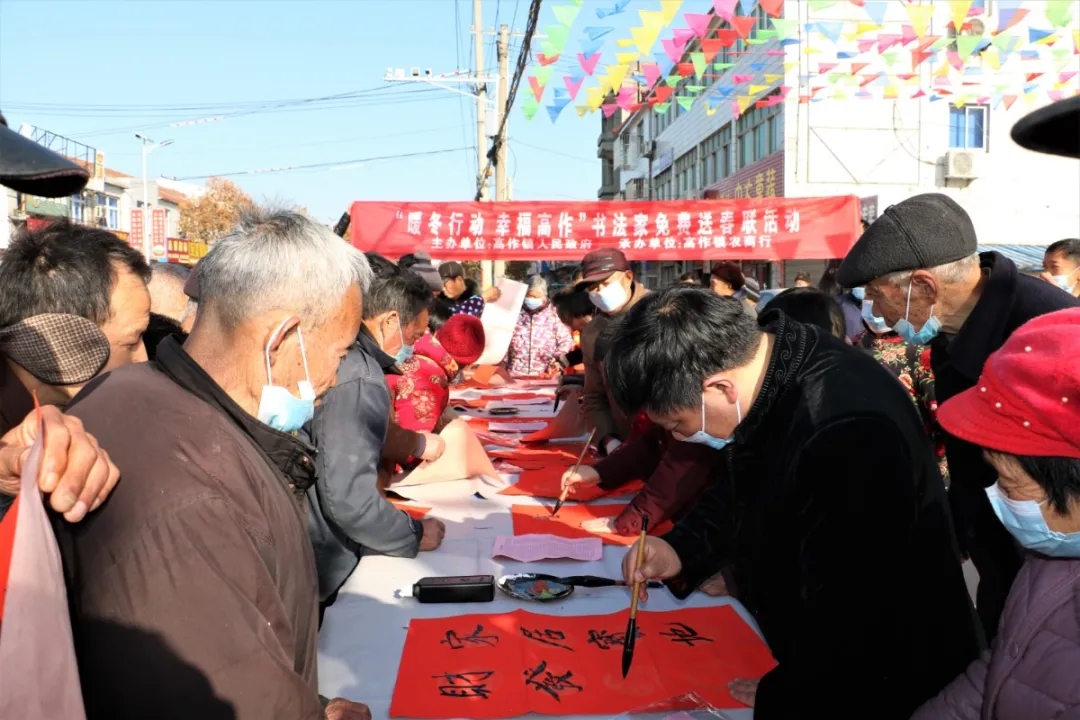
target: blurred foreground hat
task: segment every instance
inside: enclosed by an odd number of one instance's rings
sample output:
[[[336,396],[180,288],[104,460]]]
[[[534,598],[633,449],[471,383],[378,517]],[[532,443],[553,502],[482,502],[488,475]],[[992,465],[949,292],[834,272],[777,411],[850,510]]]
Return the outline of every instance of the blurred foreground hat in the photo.
[[[414,259],[416,260],[415,264],[411,265],[408,270],[420,276],[426,283],[432,292],[441,292],[443,280],[439,272],[432,263],[430,255],[425,252],[421,251],[413,254]]]
[[[844,288],[860,287],[875,279],[891,273],[930,268],[956,261],[974,254],[977,250],[977,240],[973,224],[965,210],[949,197],[939,193],[928,193],[914,196],[887,208],[870,226],[854,245],[841,264],[836,276],[837,283]]]
[[[65,197],[75,194],[84,188],[90,177],[89,170],[62,156],[9,128],[5,119],[0,113],[0,184],[19,192],[41,197]]]
[[[481,320],[477,317],[461,313],[453,315],[436,333],[436,339],[461,367],[466,367],[475,363],[482,354],[486,343],[485,331]]]
[[[1080,367],[1076,364],[1080,353],[1080,308],[1071,308],[1037,317],[1014,331],[1005,344],[988,358],[977,385],[942,403],[938,412],[939,423],[952,435],[982,447],[1012,455],[1080,458]]]
[[[1080,159],[1080,95],[1057,102],[1028,114],[1013,126],[1011,133],[1012,139],[1021,146],[1032,151]]]
[[[592,251],[585,256],[581,265],[582,279],[576,283],[578,287],[603,281],[616,272],[629,270],[629,265],[624,254],[618,249],[609,248]]]
[[[0,330],[0,353],[25,369],[37,379],[49,385],[62,386],[85,383],[95,377],[107,363],[110,355],[109,341],[95,323],[85,318],[67,314],[42,314],[30,317]]]

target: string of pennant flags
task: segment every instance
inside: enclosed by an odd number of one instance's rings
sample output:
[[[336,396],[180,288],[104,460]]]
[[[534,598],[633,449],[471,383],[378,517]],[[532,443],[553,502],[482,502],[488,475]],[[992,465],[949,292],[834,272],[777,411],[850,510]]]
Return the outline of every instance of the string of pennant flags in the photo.
[[[986,3],[978,0],[807,0],[805,18],[786,18],[784,0],[614,0],[586,9],[582,0],[566,0],[550,7],[551,19],[527,74],[528,92],[519,105],[527,120],[535,117],[542,106],[553,123],[572,105],[580,118],[599,111],[606,115],[649,107],[662,114],[675,105],[686,111],[701,102],[709,115],[727,103],[737,117],[752,107],[766,107],[782,102],[794,91],[803,103],[838,100],[922,98],[960,105],[975,103],[1010,106],[1019,99],[1029,104],[1080,94],[1080,0],[995,0],[993,17],[986,13]],[[948,20],[944,24],[936,11],[945,6]]]

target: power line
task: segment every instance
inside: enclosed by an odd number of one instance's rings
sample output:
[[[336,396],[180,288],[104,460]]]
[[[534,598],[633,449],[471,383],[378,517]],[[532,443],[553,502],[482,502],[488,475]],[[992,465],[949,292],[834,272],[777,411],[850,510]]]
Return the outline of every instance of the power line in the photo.
[[[355,165],[387,160],[394,160],[445,154],[465,151],[471,149],[465,147],[371,157],[349,160],[261,169],[173,178],[179,181],[198,180],[207,179],[215,177],[222,178],[246,175],[265,174],[303,170],[324,169],[332,169],[350,165]]]
[[[512,139],[511,144],[515,144],[550,154],[591,164],[596,166],[596,160],[585,158],[536,145],[516,139]]]
[[[498,153],[502,144],[506,125],[515,100],[519,85],[529,62],[531,49],[531,42],[536,31],[541,4],[541,0],[531,0],[528,18],[521,49],[516,64],[505,105],[502,109],[502,114],[499,127],[487,156],[485,171],[479,174],[475,199],[479,202],[482,196],[483,184],[489,170],[497,161]]]

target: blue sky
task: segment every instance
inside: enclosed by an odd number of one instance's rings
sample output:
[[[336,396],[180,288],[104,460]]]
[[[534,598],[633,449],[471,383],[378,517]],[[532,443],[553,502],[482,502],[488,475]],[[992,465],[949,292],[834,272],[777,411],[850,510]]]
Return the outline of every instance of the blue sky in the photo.
[[[223,104],[326,96],[380,88],[317,110],[294,106],[187,127],[145,129],[154,140],[172,139],[175,143],[150,154],[150,173],[180,178],[474,146],[476,135],[472,101],[439,89],[408,97],[420,84],[382,88],[386,67],[429,67],[438,72],[471,66],[471,0],[203,1],[0,0],[0,108],[15,128],[24,121],[104,150],[108,167],[139,175],[140,154],[134,128],[215,116]],[[306,170],[231,178],[257,198],[273,198],[305,205],[322,221],[336,220],[352,200],[470,200],[475,190],[475,151],[468,151],[380,162],[334,170]],[[570,107],[553,125],[542,109],[530,123],[515,109],[510,126],[515,199],[595,199],[601,176],[596,151],[600,114],[579,119]],[[529,0],[485,0],[484,26],[513,22],[512,29],[524,30]],[[486,65],[494,72],[496,60],[491,37],[485,38]],[[586,0],[584,12],[593,15],[597,0]],[[550,22],[550,10],[543,10],[540,25]],[[529,90],[524,81],[518,98]]]

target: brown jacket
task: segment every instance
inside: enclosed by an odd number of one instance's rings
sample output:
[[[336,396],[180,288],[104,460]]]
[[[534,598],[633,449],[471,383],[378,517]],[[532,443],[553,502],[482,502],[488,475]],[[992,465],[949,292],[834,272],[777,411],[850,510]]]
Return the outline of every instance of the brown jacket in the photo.
[[[623,535],[640,534],[643,517],[648,517],[651,528],[669,519],[677,521],[702,494],[711,482],[714,464],[723,457],[719,452],[703,445],[677,441],[662,427],[654,424],[642,435],[626,442],[610,455],[597,463],[595,469],[601,478],[600,487],[607,490],[615,489],[636,479],[646,480],[646,484],[615,520],[616,533]]]
[[[159,345],[157,362],[125,366],[91,382],[70,407],[120,467],[123,477],[106,503],[79,524],[55,523],[68,579],[75,643],[88,719],[148,718],[266,720],[311,720],[324,717],[316,687],[317,585],[313,553],[302,514],[302,491],[314,481],[311,449],[292,436],[273,430],[246,413],[187,355],[173,337]]]
[[[598,447],[602,449],[610,437],[625,441],[630,435],[630,421],[613,402],[601,372],[600,364],[594,356],[596,340],[611,321],[613,314],[598,312],[593,319],[581,332],[581,346],[584,358],[585,374],[583,401],[588,427],[597,429],[595,435]],[[639,282],[635,281],[630,299],[624,307],[614,315],[622,314],[650,292]]]

